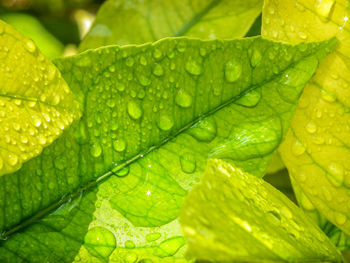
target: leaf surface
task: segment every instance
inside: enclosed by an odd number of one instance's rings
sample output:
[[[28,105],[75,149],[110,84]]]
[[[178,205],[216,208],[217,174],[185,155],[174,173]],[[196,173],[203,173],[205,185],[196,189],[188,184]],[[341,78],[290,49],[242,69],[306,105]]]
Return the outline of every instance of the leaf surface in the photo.
[[[327,237],[298,207],[279,191],[266,182],[239,169],[221,160],[210,160],[201,182],[190,192],[186,199],[180,215],[180,220],[184,233],[188,240],[188,257],[200,260],[207,260],[217,262],[322,262],[324,261],[342,262],[342,257]]]
[[[350,235],[350,199],[349,190],[350,184],[349,147],[350,143],[349,130],[349,101],[350,95],[349,83],[350,79],[349,60],[349,43],[350,39],[348,18],[350,17],[349,1],[342,0],[316,1],[312,0],[292,1],[267,0],[264,7],[262,35],[268,38],[295,44],[304,41],[317,41],[335,36],[340,40],[340,44],[334,52],[328,56],[318,70],[315,76],[306,87],[299,103],[299,107],[292,122],[290,131],[280,150],[283,160],[289,171],[310,201],[326,218],[346,233]]]
[[[73,120],[80,117],[80,110],[78,102],[74,101],[74,97],[69,88],[56,67],[39,52],[33,41],[23,36],[13,28],[0,20],[0,41],[1,45],[0,56],[1,65],[0,72],[0,80],[1,84],[0,93],[0,176],[19,170],[23,163],[40,154],[45,146],[50,145],[62,132],[67,127],[71,124]]]
[[[264,175],[266,167],[286,132],[299,96],[306,82],[311,78],[319,63],[338,42],[334,39],[320,43],[297,46],[284,45],[257,38],[226,41],[205,41],[184,38],[168,39],[140,46],[113,46],[88,51],[76,56],[54,61],[83,106],[83,116],[80,121],[75,123],[39,157],[32,160],[17,173],[1,178],[0,184],[3,188],[1,202],[5,213],[1,214],[2,229],[9,229],[2,235],[9,238],[0,245],[0,261],[11,257],[53,261],[61,260],[63,251],[67,246],[67,256],[63,261],[85,261],[91,258],[100,262],[151,259],[155,262],[184,262],[185,243],[177,219],[183,201],[188,192],[199,180],[208,156],[219,156],[260,177]],[[60,206],[64,208],[44,217],[53,209]],[[32,240],[21,247],[23,240]],[[63,245],[56,245],[59,238]],[[84,213],[87,219],[82,221]],[[287,54],[290,59],[283,59]]]
[[[90,31],[82,42],[79,48],[81,51],[102,46],[114,44],[122,45],[129,44],[141,44],[158,40],[165,37],[180,36],[186,36],[204,39],[230,39],[244,36],[247,32],[261,11],[262,5],[262,0],[238,0],[233,1],[227,0],[196,0],[192,1],[150,0],[143,1],[133,0],[129,1],[109,0],[103,4],[98,13],[95,21]]]

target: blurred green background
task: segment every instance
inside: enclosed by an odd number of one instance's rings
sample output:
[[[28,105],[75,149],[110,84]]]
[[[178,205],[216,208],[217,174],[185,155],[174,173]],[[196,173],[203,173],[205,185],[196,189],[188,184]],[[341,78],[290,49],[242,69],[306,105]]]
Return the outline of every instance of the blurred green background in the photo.
[[[13,26],[23,34],[33,39],[44,54],[51,59],[65,55],[71,55],[75,53],[77,46],[86,33],[92,22],[98,9],[105,0],[0,0],[0,18]]]

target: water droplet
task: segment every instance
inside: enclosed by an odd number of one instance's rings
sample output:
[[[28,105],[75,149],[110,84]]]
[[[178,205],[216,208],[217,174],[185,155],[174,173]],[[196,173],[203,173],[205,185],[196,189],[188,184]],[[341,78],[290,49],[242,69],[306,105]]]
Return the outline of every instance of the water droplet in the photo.
[[[158,124],[157,122],[159,128],[164,131],[168,131],[169,130],[173,127],[174,123],[173,119],[167,115],[165,114],[161,114],[159,119]]]
[[[299,30],[298,35],[302,40],[306,40],[308,36],[304,33],[305,32],[300,31]]]
[[[160,59],[162,56],[162,51],[158,49],[155,49],[153,53],[153,57],[156,59]]]
[[[91,60],[90,56],[88,55],[83,55],[79,57],[77,61],[76,59],[75,65],[79,67],[90,67],[92,63]]]
[[[114,65],[110,65],[108,68],[108,69],[111,73],[115,72],[115,66]]]
[[[217,127],[215,119],[212,117],[208,117],[201,120],[189,129],[187,132],[189,134],[196,139],[200,141],[209,142],[213,140],[216,137],[217,133]]]
[[[335,0],[317,0],[315,4],[315,9],[317,14],[322,17],[324,18],[328,18],[335,3]]]
[[[92,156],[96,158],[100,156],[102,152],[102,150],[101,145],[97,142],[96,142],[92,144],[90,148],[90,152]]]
[[[95,227],[90,229],[87,233],[84,238],[84,245],[90,254],[96,257],[104,259],[108,259],[108,258],[116,247],[116,241],[115,237],[113,233],[107,229],[102,227]]]
[[[114,99],[111,99],[107,100],[106,104],[108,107],[113,108],[115,107],[115,100]]]
[[[123,152],[124,151],[126,147],[126,143],[124,139],[121,139],[117,140],[113,142],[113,146],[114,150],[115,150],[119,152]]]
[[[141,108],[139,104],[133,101],[130,101],[127,106],[128,113],[132,119],[137,120],[141,117],[143,113]]]
[[[125,261],[123,262],[128,263],[136,263],[138,258],[138,255],[134,253],[128,253],[125,257]],[[141,260],[142,261],[137,261],[139,262],[143,261]]]
[[[180,164],[183,171],[184,172],[188,174],[190,174],[194,172],[196,168],[196,161],[193,155],[187,154],[183,154],[185,155],[180,156]]]
[[[187,62],[185,67],[187,72],[193,75],[197,76],[201,74],[202,72],[202,67],[196,62],[192,60],[191,60]]]
[[[159,77],[163,75],[164,73],[163,67],[159,64],[156,64],[153,69],[153,73],[154,75]]]
[[[161,234],[156,232],[157,233],[151,233],[146,235],[146,241],[149,242],[155,241],[159,239],[161,236]]]
[[[149,86],[152,82],[152,80],[147,76],[143,74],[142,74],[138,76],[138,80],[140,84],[144,87],[145,87]]]
[[[292,146],[292,153],[297,156],[298,156],[302,155],[305,151],[306,150],[302,143],[298,140],[296,140]]]
[[[207,50],[206,49],[202,47],[201,49],[200,47],[200,54],[202,57],[206,56],[207,52]]]
[[[124,177],[128,175],[130,170],[129,166],[127,166],[119,170],[119,168],[118,167],[112,170],[112,171],[116,176],[120,177]]]
[[[185,244],[185,240],[184,237],[180,237],[179,235],[179,237],[175,237],[168,239],[164,241],[159,244],[158,249],[155,250],[155,255],[161,257],[169,257],[175,255],[178,250]]]
[[[313,122],[311,122],[306,125],[306,130],[310,133],[312,134],[316,132],[317,131],[317,127],[315,123]]]
[[[31,53],[34,53],[36,51],[36,47],[35,43],[31,40],[27,40],[25,44],[25,48]]]
[[[250,60],[251,65],[252,67],[256,67],[260,64],[262,60],[262,56],[259,50],[257,49],[253,49],[252,54]]]
[[[335,218],[335,222],[339,225],[342,225],[346,223],[347,219],[346,215],[342,214],[344,213],[335,212],[334,214]]]
[[[190,107],[192,103],[192,98],[187,92],[182,89],[180,89],[177,94],[175,98],[175,101],[177,105],[181,107],[186,108]]]
[[[332,102],[336,101],[336,94],[333,93],[325,90],[321,90],[321,94],[322,98],[323,99],[328,102]]]
[[[125,85],[122,83],[118,83],[116,87],[118,91],[123,92],[125,89]]]
[[[227,81],[231,83],[237,81],[240,77],[242,73],[242,65],[239,61],[235,60],[230,60],[232,61],[227,62],[225,66],[225,77]]]
[[[125,62],[125,63],[128,67],[132,67],[134,64],[134,59],[132,57],[128,57]]]
[[[141,65],[146,66],[147,64],[147,59],[143,56],[141,56],[139,60]]]
[[[344,168],[342,164],[336,162],[332,162],[328,167],[328,169],[327,169],[329,173],[327,173],[328,177],[332,184],[338,187],[342,185],[344,180]]]
[[[18,163],[18,156],[16,154],[12,153],[8,155],[8,161],[7,161],[9,165],[14,166]]]
[[[235,104],[241,105],[247,107],[253,107],[257,105],[261,98],[261,90],[259,89],[255,89],[243,95],[242,97],[235,101]]]
[[[60,158],[55,158],[54,160],[54,164],[55,168],[57,168],[59,170],[64,170],[66,167],[67,163],[65,157],[58,157]]]
[[[127,242],[126,240],[124,244],[126,249],[127,248],[132,249],[136,247],[135,243],[131,240],[127,240]]]
[[[233,127],[228,139],[211,150],[210,157],[215,158],[225,158],[235,160],[246,160],[266,155],[273,152],[278,146],[281,139],[281,123],[280,119],[276,117],[277,118],[271,118],[263,121],[257,122],[242,123]]]
[[[291,211],[287,207],[283,206],[282,208],[281,206],[281,214],[288,219],[292,219],[293,216]]]

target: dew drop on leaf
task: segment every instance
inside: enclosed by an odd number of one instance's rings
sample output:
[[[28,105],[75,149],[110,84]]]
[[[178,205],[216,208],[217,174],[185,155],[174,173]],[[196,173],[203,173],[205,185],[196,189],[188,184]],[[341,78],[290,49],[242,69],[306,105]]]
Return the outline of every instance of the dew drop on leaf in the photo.
[[[173,127],[174,123],[173,119],[169,116],[165,114],[161,114],[159,118],[158,123],[157,123],[159,128],[164,131],[168,131],[169,130]]]
[[[183,108],[187,108],[191,106],[192,104],[192,99],[191,95],[190,95],[185,91],[181,89],[180,89],[176,95],[175,100],[175,101],[177,105]]]
[[[31,53],[34,53],[36,51],[36,47],[34,42],[31,40],[27,40],[25,44],[26,49]]]
[[[161,234],[156,232],[157,233],[151,233],[146,235],[146,241],[149,242],[155,241],[159,239],[161,236]]]
[[[95,143],[91,145],[90,150],[91,155],[96,158],[100,156],[102,152],[102,148],[100,144],[97,142],[95,142]]]
[[[182,171],[186,173],[190,174],[194,172],[196,168],[196,161],[194,157],[192,155],[188,154],[185,154],[180,156],[180,163]]]
[[[315,133],[317,131],[317,127],[315,123],[313,122],[311,122],[307,124],[306,127],[307,132],[309,132],[311,134]]]
[[[173,255],[185,244],[185,240],[184,237],[175,237],[168,239],[160,243],[158,247],[155,251],[155,255],[161,257],[168,257]]]
[[[134,64],[134,59],[132,57],[128,57],[125,62],[125,63],[128,67],[132,67]]]
[[[18,156],[16,154],[12,153],[8,155],[8,164],[12,166],[15,166],[18,162]]]
[[[119,139],[113,142],[113,146],[114,150],[116,150],[118,152],[123,152],[126,148],[126,143],[124,139]]]
[[[126,240],[124,244],[125,248],[127,248],[132,249],[136,247],[135,243],[131,240],[127,240],[127,242]]]
[[[328,177],[332,184],[338,187],[342,185],[344,180],[344,168],[342,164],[335,162],[331,162],[327,169],[329,173],[327,173]]]
[[[338,225],[342,225],[346,223],[347,219],[347,218],[343,213],[335,212],[335,221]]]
[[[252,54],[250,60],[251,65],[252,67],[256,67],[261,64],[262,59],[262,55],[258,49],[253,49]]]
[[[259,102],[261,98],[261,93],[260,89],[258,90],[253,90],[247,93],[237,100],[236,99],[235,104],[241,105],[247,107],[252,107],[256,106]]]
[[[116,87],[118,91],[123,92],[125,89],[125,85],[122,83],[118,83]]]
[[[133,101],[130,101],[127,106],[127,110],[129,115],[132,119],[137,120],[141,117],[143,113],[141,108],[139,104]]]
[[[156,59],[160,59],[162,57],[162,53],[161,50],[157,49],[155,49],[153,53],[153,57]]]
[[[133,253],[128,253],[127,255],[126,253],[125,259],[125,263],[133,263],[137,262],[138,257],[137,254]],[[139,262],[141,262],[140,260]]]
[[[124,177],[128,175],[130,170],[129,166],[127,166],[125,167],[120,170],[119,169],[116,171],[112,170],[112,171],[116,176],[120,177]]]
[[[187,72],[193,75],[197,76],[201,74],[202,72],[202,67],[195,61],[191,60],[187,62],[185,68]]]
[[[90,254],[96,257],[105,259],[109,257],[115,248],[116,246],[116,241],[115,237],[113,233],[107,229],[102,227],[94,227],[89,230],[85,236],[84,241],[84,245]]]
[[[150,85],[152,81],[151,80],[149,77],[143,74],[142,74],[138,76],[138,80],[140,84],[144,87],[146,87]]]
[[[154,75],[159,77],[163,75],[164,73],[163,67],[159,64],[156,64],[153,69],[153,73]]]
[[[294,140],[296,141],[292,144],[291,148],[292,146],[292,152],[295,156],[299,156],[303,154],[305,151],[306,150],[302,143],[298,140]]]
[[[225,66],[225,75],[226,81],[231,83],[237,81],[240,77],[242,73],[242,65],[239,61],[235,60],[230,60],[232,61],[227,62]]]
[[[209,142],[213,140],[216,137],[217,133],[217,125],[215,119],[212,117],[208,117],[203,119],[189,129],[187,132],[189,134],[193,137],[199,141]]]

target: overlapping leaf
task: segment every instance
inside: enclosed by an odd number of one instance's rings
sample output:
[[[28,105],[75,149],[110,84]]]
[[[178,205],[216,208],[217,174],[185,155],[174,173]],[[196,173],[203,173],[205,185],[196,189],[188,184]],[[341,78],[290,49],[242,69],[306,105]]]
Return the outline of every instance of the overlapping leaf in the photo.
[[[189,244],[188,257],[200,260],[205,260],[213,262],[322,262],[326,261],[335,262],[342,262],[342,257],[327,237],[299,208],[280,192],[264,181],[220,160],[209,160],[208,166],[203,176],[201,184],[195,187],[186,198],[180,217],[181,224]]]
[[[64,77],[81,102],[84,110],[82,119],[73,125],[40,156],[30,161],[17,173],[1,178],[2,193],[1,204],[5,212],[1,217],[2,229],[9,229],[3,236],[11,235],[7,241],[1,243],[0,260],[27,258],[39,261],[61,261],[66,250],[64,261],[80,260],[117,261],[151,259],[155,262],[183,262],[184,242],[177,220],[179,210],[188,191],[198,182],[208,156],[219,156],[237,164],[257,176],[263,176],[266,165],[285,134],[303,87],[316,70],[319,62],[337,43],[335,39],[317,44],[290,46],[271,42],[257,38],[227,41],[203,41],[180,38],[163,40],[153,44],[120,47],[114,46],[85,52],[80,55],[55,61]],[[78,195],[79,197],[38,222],[37,218]],[[90,189],[99,182],[98,188],[79,196],[80,189]],[[22,232],[16,232],[26,225],[31,225]],[[58,200],[72,191],[76,193]]]
[[[226,39],[231,39],[243,36],[245,35],[256,18],[260,14],[262,6],[262,0],[195,0],[190,1],[152,0],[141,1],[135,0],[128,1],[112,0],[104,2],[97,15],[96,20],[90,31],[83,41],[80,46],[80,51],[102,46],[114,44],[124,45],[125,44],[141,44],[158,40],[165,37],[180,36],[186,36],[204,39],[213,39],[217,38]]]
[[[54,65],[49,61],[38,51],[36,46],[33,41],[23,36],[10,26],[0,20],[0,41],[1,45],[0,56],[0,79],[1,83],[0,94],[0,176],[16,171],[22,166],[22,163],[40,154],[43,148],[52,143],[73,120],[79,118],[80,114],[79,104],[74,101],[74,97],[67,85]]]
[[[294,43],[326,39],[332,36],[337,36],[341,43],[338,47],[324,62],[318,70],[316,75],[307,86],[300,100],[299,107],[292,122],[291,129],[281,148],[281,155],[289,171],[312,204],[329,220],[336,225],[346,233],[350,234],[350,197],[349,193],[350,181],[350,167],[348,161],[350,157],[349,144],[349,83],[350,79],[349,62],[349,41],[350,41],[348,20],[350,15],[349,10],[349,1],[343,0],[323,0],[319,1],[313,0],[289,1],[270,0],[265,3],[264,10],[262,35],[271,39]]]

